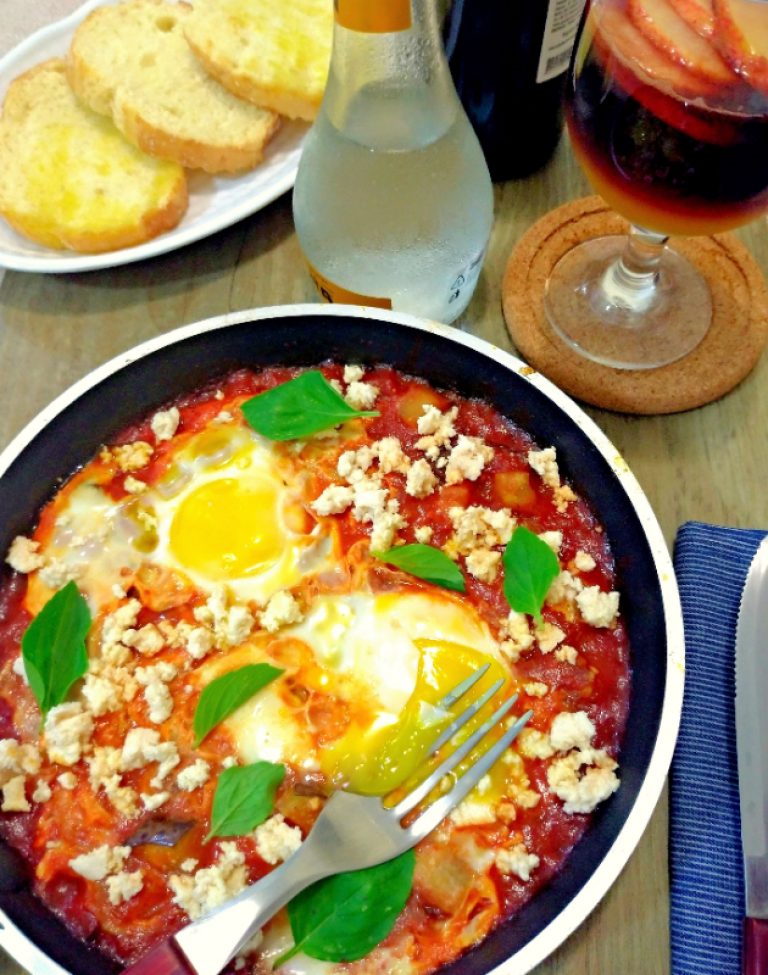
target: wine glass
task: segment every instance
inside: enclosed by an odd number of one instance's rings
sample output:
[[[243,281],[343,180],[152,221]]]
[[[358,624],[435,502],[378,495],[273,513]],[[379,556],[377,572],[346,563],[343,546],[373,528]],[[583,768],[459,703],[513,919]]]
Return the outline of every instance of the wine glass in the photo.
[[[617,368],[650,369],[678,360],[700,344],[711,324],[712,304],[709,283],[689,261],[667,244],[669,234],[706,235],[743,225],[768,210],[768,3],[763,0],[588,0],[570,67],[566,98],[566,115],[573,151],[593,187],[614,210],[632,222],[629,236],[608,236],[585,241],[567,252],[553,267],[544,293],[545,310],[550,325],[572,348],[589,359]]]

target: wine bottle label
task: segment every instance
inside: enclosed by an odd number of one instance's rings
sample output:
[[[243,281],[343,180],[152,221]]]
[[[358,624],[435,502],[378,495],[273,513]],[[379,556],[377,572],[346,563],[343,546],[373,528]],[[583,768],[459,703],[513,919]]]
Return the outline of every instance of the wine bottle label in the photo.
[[[571,52],[584,5],[584,0],[550,0],[547,14],[536,79],[537,83],[543,83],[561,74],[568,68]]]
[[[386,309],[392,309],[392,301],[388,298],[365,295],[346,289],[331,281],[323,275],[311,264],[307,261],[310,274],[321,297],[328,303],[334,303],[364,305]]]
[[[379,33],[403,31],[410,28],[412,21],[410,0],[339,0],[334,0],[335,19],[338,24],[347,29],[364,33]]]

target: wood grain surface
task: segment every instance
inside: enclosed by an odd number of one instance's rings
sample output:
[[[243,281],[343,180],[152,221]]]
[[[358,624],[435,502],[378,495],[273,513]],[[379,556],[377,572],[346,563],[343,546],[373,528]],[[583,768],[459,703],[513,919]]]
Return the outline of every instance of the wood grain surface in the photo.
[[[171,254],[120,268],[79,274],[48,275],[0,271],[0,449],[51,399],[100,363],[143,340],[183,324],[231,310],[315,300],[301,257],[291,219],[290,193],[260,212],[212,237]],[[651,501],[670,547],[680,524],[691,518],[744,527],[768,527],[768,456],[761,433],[768,424],[768,362],[765,355],[744,382],[722,400],[690,412],[656,417],[627,416],[586,408],[629,463]],[[571,938],[535,970],[535,975],[666,975],[670,972],[668,915],[667,802],[664,795],[634,855],[603,901]],[[501,313],[500,287],[507,256],[523,232],[540,216],[558,204],[590,192],[564,138],[550,166],[532,178],[496,186],[496,218],[488,256],[476,294],[457,325],[505,349],[513,350]],[[0,55],[40,25],[63,16],[78,5],[72,0],[1,0]],[[764,219],[738,233],[765,271],[768,267],[768,245]],[[22,975],[23,969],[0,952],[0,975]]]

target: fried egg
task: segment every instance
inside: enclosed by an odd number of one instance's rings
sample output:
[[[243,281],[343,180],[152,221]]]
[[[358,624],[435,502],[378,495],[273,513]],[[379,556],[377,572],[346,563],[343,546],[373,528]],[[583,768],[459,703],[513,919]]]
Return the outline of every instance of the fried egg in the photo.
[[[144,489],[115,501],[93,480],[74,484],[43,547],[46,557],[75,579],[95,610],[114,600],[113,584],[129,580],[144,562],[170,569],[206,595],[225,583],[235,599],[263,606],[276,591],[292,587],[323,564],[331,547],[320,526],[308,517],[301,501],[301,484],[286,454],[279,454],[274,447],[245,425],[235,423],[212,426],[186,439],[173,454],[161,477]],[[48,576],[50,588],[57,588],[55,581]]]
[[[450,690],[485,663],[489,669],[460,706],[464,707],[495,681],[509,676],[488,626],[470,605],[439,591],[363,592],[318,596],[301,623],[286,628],[270,643],[240,648],[235,666],[266,658],[285,668],[284,676],[267,687],[225,721],[225,726],[243,763],[264,760],[289,763],[298,768],[319,770],[333,783],[364,794],[385,794],[404,782],[424,758],[437,735],[450,722],[451,714],[440,705]],[[218,661],[204,678],[206,682],[222,670]],[[223,668],[234,666],[231,657]]]

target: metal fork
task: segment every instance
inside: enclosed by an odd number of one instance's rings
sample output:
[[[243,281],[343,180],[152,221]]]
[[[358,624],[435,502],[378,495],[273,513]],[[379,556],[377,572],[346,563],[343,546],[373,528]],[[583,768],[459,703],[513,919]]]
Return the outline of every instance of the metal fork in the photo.
[[[459,775],[453,786],[418,813],[406,826],[401,822],[437,787],[506,716],[517,700],[517,694],[504,701],[472,734],[434,768],[427,777],[390,808],[379,798],[338,791],[330,797],[304,842],[294,854],[266,876],[206,916],[186,926],[124,971],[124,975],[217,975],[275,913],[302,890],[318,880],[337,873],[373,866],[395,857],[423,839],[459,804],[505,751],[532,715],[530,710],[509,726],[495,743]],[[436,738],[429,752],[434,755],[504,686],[503,677],[490,686],[480,697],[457,716]],[[459,684],[440,701],[439,707],[447,709],[457,702],[488,671],[487,663]]]

